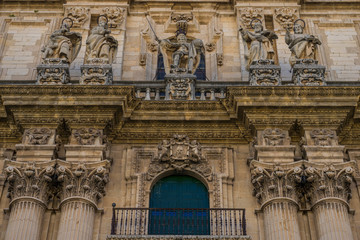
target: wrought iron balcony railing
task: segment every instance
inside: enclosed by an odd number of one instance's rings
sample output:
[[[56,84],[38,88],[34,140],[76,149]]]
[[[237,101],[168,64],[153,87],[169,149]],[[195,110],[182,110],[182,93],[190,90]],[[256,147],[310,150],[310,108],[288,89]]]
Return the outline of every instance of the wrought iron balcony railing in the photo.
[[[204,209],[156,208],[115,208],[115,204],[113,204],[113,213],[111,227],[111,235],[133,235],[206,235],[229,236],[246,236],[246,226],[245,209],[232,209],[208,208]]]

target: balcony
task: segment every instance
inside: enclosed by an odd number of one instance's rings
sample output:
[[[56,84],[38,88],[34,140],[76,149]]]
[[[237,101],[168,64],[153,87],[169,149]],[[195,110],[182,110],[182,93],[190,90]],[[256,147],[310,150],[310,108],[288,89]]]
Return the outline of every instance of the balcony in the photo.
[[[115,208],[115,204],[113,204],[113,212],[111,226],[111,234],[107,236],[107,240],[132,239],[160,239],[164,240],[169,239],[216,239],[251,239],[246,232],[246,226],[245,209],[237,209],[233,208],[229,209],[221,208],[192,209],[172,208]]]

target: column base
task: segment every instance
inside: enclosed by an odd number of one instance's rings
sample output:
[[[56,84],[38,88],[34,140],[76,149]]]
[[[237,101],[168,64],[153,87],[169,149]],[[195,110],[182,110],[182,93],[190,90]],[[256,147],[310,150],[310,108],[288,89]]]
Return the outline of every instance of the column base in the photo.
[[[250,85],[253,86],[276,86],[280,85],[281,81],[281,70],[280,66],[276,65],[275,65],[273,60],[259,60],[257,61],[253,61],[251,65],[250,66],[249,73]]]
[[[300,60],[297,60],[296,64],[294,65],[293,70],[292,80],[296,85],[305,86],[324,86],[326,85],[325,78],[325,66],[320,65],[319,66],[318,61],[311,59],[304,59]]]
[[[69,63],[66,62],[62,59],[54,58],[56,59],[45,59],[43,64],[38,65],[37,70],[38,75],[37,76],[37,83],[41,85],[50,85],[65,84],[69,82],[70,80],[69,67]]]

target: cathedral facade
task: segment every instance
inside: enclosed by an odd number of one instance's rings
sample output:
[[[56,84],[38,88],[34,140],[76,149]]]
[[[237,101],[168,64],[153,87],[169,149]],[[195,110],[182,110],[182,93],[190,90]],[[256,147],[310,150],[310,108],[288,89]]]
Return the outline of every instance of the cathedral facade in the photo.
[[[360,240],[360,53],[360,2],[356,0],[282,0],[278,1],[216,0],[127,0],[0,0],[0,240],[103,240],[136,239],[168,240],[179,239],[326,240]]]

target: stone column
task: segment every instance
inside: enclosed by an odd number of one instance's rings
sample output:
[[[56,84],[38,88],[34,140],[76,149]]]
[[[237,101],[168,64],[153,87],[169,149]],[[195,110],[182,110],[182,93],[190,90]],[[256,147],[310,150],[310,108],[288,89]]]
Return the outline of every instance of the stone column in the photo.
[[[265,232],[266,240],[301,240],[297,217],[298,207],[298,200],[295,188],[297,182],[301,181],[302,168],[301,167],[302,162],[284,164],[263,163],[256,161],[251,161],[251,180],[254,186],[254,190],[253,193],[261,205],[261,210],[263,211],[264,217]]]
[[[60,222],[57,239],[60,240],[76,239],[81,240],[88,240],[92,239],[95,214],[97,209],[97,203],[105,194],[105,186],[108,181],[108,173],[110,165],[108,160],[89,163],[73,163],[62,161],[58,162],[59,166],[57,169],[58,178],[62,183],[62,191],[60,207],[61,213]]]
[[[36,240],[40,239],[41,224],[49,196],[49,188],[48,184],[52,181],[52,177],[55,172],[54,165],[56,164],[52,162],[46,163],[23,163],[7,161],[5,171],[9,183],[8,196],[11,199],[10,206],[11,211],[6,234],[5,240],[21,240],[25,239],[30,240]]]
[[[309,179],[312,179],[312,187],[311,196],[312,210],[315,216],[318,235],[319,240],[353,240],[348,211],[349,211],[349,206],[348,204],[351,197],[351,192],[350,185],[353,180],[355,163],[353,162],[345,162],[347,163],[334,164],[329,166],[321,165],[308,166],[305,171]]]

